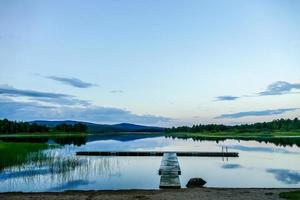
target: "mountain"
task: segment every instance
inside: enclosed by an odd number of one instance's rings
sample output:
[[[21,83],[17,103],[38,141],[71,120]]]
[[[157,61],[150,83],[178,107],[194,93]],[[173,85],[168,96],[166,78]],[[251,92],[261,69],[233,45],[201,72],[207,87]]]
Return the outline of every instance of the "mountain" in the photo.
[[[159,127],[146,126],[133,124],[127,123],[123,123],[111,125],[105,124],[99,124],[86,122],[78,121],[67,120],[63,121],[56,121],[40,120],[37,120],[29,122],[31,123],[35,123],[39,125],[43,125],[51,127],[64,123],[69,125],[73,125],[77,123],[81,123],[86,125],[88,127],[88,131],[91,132],[100,132],[98,133],[105,132],[161,132],[165,130],[165,128]]]

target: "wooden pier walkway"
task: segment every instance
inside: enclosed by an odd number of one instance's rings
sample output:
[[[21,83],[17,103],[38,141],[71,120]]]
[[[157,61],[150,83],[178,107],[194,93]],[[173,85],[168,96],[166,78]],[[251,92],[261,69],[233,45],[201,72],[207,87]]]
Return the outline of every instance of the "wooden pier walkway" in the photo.
[[[161,175],[160,179],[160,183],[159,187],[162,188],[181,188],[179,176],[181,174],[181,170],[179,164],[176,153],[164,153],[162,159],[159,171],[159,175]]]
[[[159,175],[161,175],[160,179],[160,183],[159,188],[180,188],[181,186],[179,176],[181,174],[181,170],[179,164],[177,156],[181,156],[202,157],[237,157],[240,155],[236,152],[223,152],[225,151],[219,152],[176,152],[170,151],[166,152],[160,151],[122,151],[118,152],[114,151],[81,151],[76,153],[77,156],[163,156],[162,158],[160,167],[158,171]]]
[[[236,152],[181,152],[165,151],[167,152],[159,151],[122,151],[118,152],[114,151],[80,151],[75,153],[77,154],[75,155],[82,156],[163,156],[165,152],[166,153],[176,153],[178,157],[179,156],[192,157],[237,157],[240,155]]]

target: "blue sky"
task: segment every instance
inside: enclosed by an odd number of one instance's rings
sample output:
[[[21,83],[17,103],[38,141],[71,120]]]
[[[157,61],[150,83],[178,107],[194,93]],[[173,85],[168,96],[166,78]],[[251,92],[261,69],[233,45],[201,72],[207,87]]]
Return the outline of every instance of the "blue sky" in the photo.
[[[300,117],[300,2],[287,0],[211,1],[198,0],[182,1],[171,0],[159,1],[148,0],[76,1],[1,0],[0,5],[0,117],[19,120],[50,119],[72,119],[103,123],[112,123],[127,122],[152,125],[166,126],[201,123],[224,123],[228,124],[247,123],[283,118]]]

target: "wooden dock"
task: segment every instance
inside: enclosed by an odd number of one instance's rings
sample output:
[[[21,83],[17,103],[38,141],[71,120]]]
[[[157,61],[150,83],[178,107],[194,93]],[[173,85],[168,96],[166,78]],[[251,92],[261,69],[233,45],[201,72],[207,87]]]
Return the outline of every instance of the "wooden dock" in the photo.
[[[227,152],[229,151],[224,152],[222,147],[222,152],[185,152],[165,151],[167,152],[161,151],[84,151],[76,152],[76,156],[163,156],[162,158],[160,167],[158,171],[159,175],[161,175],[160,179],[160,183],[159,188],[180,188],[181,186],[179,176],[181,174],[181,170],[179,164],[177,156],[204,157],[237,157],[240,155],[236,152]]]
[[[237,157],[240,155],[236,152],[185,152],[165,151],[167,152],[161,151],[118,151],[120,152],[112,151],[79,151],[81,152],[76,152],[76,155],[81,156],[163,156],[165,152],[166,153],[176,153],[177,156],[192,157]]]
[[[181,173],[181,171],[177,157],[177,154],[175,153],[164,153],[162,159],[159,171],[160,176],[163,172],[170,172],[168,171],[175,172],[180,175]]]
[[[181,173],[181,171],[176,153],[172,153],[168,152],[166,153],[164,153],[162,159],[159,171],[159,175],[161,175],[160,179],[160,183],[159,187],[162,188],[181,188],[179,176]]]

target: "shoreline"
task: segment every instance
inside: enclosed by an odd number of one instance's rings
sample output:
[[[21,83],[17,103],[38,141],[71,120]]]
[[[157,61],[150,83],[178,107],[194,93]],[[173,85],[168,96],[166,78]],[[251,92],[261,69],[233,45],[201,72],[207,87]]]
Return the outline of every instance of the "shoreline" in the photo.
[[[242,200],[259,199],[263,200],[278,199],[283,199],[278,196],[282,192],[287,192],[299,190],[299,188],[209,188],[203,187],[205,188],[195,188],[173,189],[147,190],[134,189],[126,190],[91,190],[87,191],[79,190],[70,190],[62,192],[10,192],[0,193],[0,199],[3,200],[29,200],[48,199],[52,200],[56,199],[65,200],[77,199],[81,200],[106,199],[112,200],[123,199],[130,199],[149,200],[153,199],[176,200],[182,199],[221,200],[237,200],[244,199]]]

